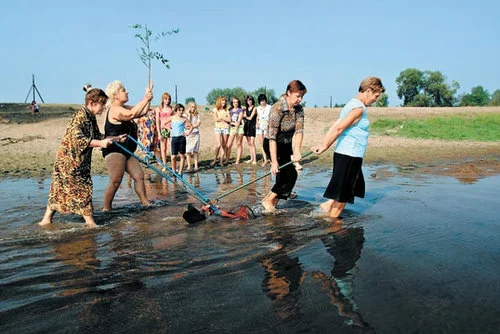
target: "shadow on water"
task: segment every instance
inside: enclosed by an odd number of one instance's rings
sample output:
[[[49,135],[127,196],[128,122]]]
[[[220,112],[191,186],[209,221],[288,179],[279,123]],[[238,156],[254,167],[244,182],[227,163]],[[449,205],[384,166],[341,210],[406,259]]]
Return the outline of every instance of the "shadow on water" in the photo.
[[[187,225],[181,216],[189,203],[199,205],[180,183],[172,184],[154,176],[148,176],[148,194],[155,204],[147,210],[139,206],[132,189],[125,182],[118,192],[113,213],[95,212],[99,229],[85,230],[81,217],[56,215],[53,226],[42,230],[35,224],[43,214],[49,182],[28,180],[3,181],[0,193],[6,200],[1,204],[0,247],[0,329],[3,333],[62,332],[93,333],[116,332],[340,332],[344,333],[439,332],[473,331],[492,332],[498,327],[498,292],[500,287],[494,278],[500,274],[497,209],[494,197],[500,178],[492,177],[467,186],[447,178],[394,177],[385,179],[367,178],[367,196],[350,205],[341,220],[322,219],[316,211],[330,174],[309,168],[300,175],[297,186],[298,199],[281,204],[279,216],[261,215],[257,204],[270,188],[272,179],[266,178],[220,200],[220,207],[228,210],[243,205],[252,206],[257,213],[254,219],[234,221],[213,216],[198,224]],[[185,179],[209,198],[214,198],[266,172],[244,166],[234,170],[220,169],[185,175]],[[96,177],[94,181],[94,201],[98,210],[107,178]],[[470,205],[479,199],[483,208]]]

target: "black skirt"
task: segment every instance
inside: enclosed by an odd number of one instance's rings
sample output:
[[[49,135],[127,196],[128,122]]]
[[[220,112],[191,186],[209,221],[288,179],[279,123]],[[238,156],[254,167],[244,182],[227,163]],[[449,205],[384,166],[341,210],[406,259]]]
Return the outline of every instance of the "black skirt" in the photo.
[[[333,163],[333,171],[332,176],[323,196],[326,198],[335,200],[342,203],[354,203],[354,197],[364,198],[365,192],[365,183],[362,171],[362,165],[363,159],[358,157],[353,157],[334,152]]]
[[[293,164],[290,164],[280,169],[275,178],[276,182],[272,188],[271,191],[277,194],[277,198],[285,200],[289,198],[296,183],[298,176],[298,174]],[[293,153],[292,143],[283,143],[277,142],[277,160],[280,167],[291,161],[291,156]],[[269,139],[265,138],[263,144],[267,156],[271,157],[269,146]]]

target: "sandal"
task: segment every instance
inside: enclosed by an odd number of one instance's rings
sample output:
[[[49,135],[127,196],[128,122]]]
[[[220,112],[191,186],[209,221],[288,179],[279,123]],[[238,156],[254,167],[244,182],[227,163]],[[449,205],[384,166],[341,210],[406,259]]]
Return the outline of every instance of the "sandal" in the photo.
[[[215,167],[216,163],[215,161],[214,161],[210,163],[210,167],[213,168]]]

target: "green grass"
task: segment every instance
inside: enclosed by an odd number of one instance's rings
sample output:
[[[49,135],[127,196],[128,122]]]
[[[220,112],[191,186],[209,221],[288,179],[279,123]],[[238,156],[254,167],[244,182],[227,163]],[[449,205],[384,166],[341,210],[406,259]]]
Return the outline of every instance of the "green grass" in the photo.
[[[445,117],[435,117],[423,119],[398,120],[386,119],[380,119],[371,123],[370,130],[375,134],[393,135],[410,138],[432,139],[455,140],[494,141],[500,141],[500,114],[480,114],[472,115],[456,115]]]

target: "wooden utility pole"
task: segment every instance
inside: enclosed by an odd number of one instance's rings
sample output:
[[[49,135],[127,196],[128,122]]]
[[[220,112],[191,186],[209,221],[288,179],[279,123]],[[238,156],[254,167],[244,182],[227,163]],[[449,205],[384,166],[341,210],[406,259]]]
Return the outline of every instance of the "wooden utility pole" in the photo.
[[[35,77],[33,73],[32,76],[32,84],[26,97],[25,102],[26,103],[31,92],[32,94],[32,101],[36,101],[35,95],[35,91],[37,93],[43,104],[44,102],[44,101],[41,95],[36,86],[35,81]]]

